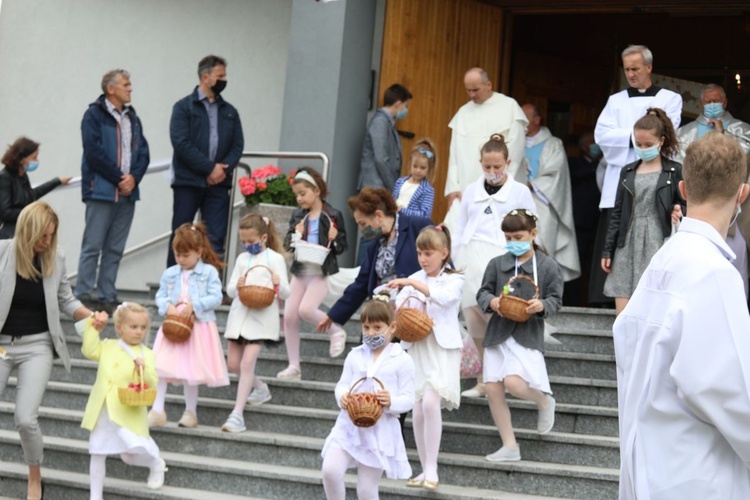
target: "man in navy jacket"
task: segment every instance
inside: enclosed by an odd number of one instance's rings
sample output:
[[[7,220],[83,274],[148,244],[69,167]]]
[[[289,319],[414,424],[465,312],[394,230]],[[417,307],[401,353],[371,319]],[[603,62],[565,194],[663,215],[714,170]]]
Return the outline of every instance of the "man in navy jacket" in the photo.
[[[121,68],[106,73],[101,81],[103,93],[85,112],[81,126],[83,146],[82,171],[82,195],[86,208],[86,220],[79,263],[75,295],[90,308],[112,311],[119,302],[116,295],[115,283],[121,259],[134,215],[135,203],[139,198],[138,185],[145,174],[150,160],[148,144],[143,134],[143,127],[133,108],[129,105],[132,91],[129,73]],[[94,305],[91,296],[95,282],[100,305]],[[100,262],[99,272],[97,281],[97,266]]]
[[[224,252],[228,213],[230,205],[229,194],[233,171],[240,159],[245,144],[238,111],[219,95],[227,85],[226,60],[213,54],[203,58],[198,65],[199,84],[191,94],[180,100],[174,105],[170,123],[170,137],[174,151],[172,163],[174,173],[173,188],[173,209],[172,230],[187,222],[192,222],[199,208],[213,248],[221,257]],[[175,262],[170,238],[168,258],[168,265],[173,266]]]

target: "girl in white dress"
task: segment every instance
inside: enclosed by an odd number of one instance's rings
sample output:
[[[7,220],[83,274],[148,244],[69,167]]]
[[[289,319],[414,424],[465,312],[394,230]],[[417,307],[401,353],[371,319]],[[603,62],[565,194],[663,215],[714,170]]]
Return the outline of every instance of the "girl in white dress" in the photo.
[[[461,307],[468,332],[474,340],[481,356],[483,352],[482,343],[489,319],[488,315],[477,306],[476,294],[481,285],[484,272],[490,260],[495,257],[506,253],[504,235],[500,228],[503,215],[512,209],[521,208],[534,211],[536,206],[528,187],[512,179],[509,173],[511,165],[505,140],[501,134],[493,134],[488,142],[482,147],[479,158],[484,174],[465,189],[462,195],[459,217],[456,227],[451,227],[453,234],[453,254],[456,267],[463,270],[466,279]],[[484,397],[486,392],[481,375],[475,387],[461,393],[466,397]]]
[[[229,370],[239,376],[235,407],[221,429],[225,432],[241,432],[245,430],[243,411],[246,404],[261,405],[272,398],[267,385],[255,375],[255,368],[259,354],[265,341],[278,341],[280,328],[279,311],[279,302],[276,298],[269,306],[263,309],[250,309],[241,302],[238,296],[238,288],[248,284],[264,285],[265,280],[275,288],[278,298],[285,300],[290,294],[284,251],[281,241],[275,230],[273,222],[257,214],[247,214],[240,220],[239,229],[240,242],[245,251],[238,256],[226,290],[228,295],[233,298],[224,335],[228,340],[228,353],[227,362]]]
[[[82,350],[83,356],[98,362],[97,378],[87,403],[82,427],[91,431],[89,444],[90,462],[90,499],[101,500],[106,472],[106,457],[117,453],[126,464],[150,468],[147,485],[151,489],[160,488],[164,481],[165,462],[160,457],[159,448],[149,434],[146,406],[126,406],[120,402],[118,389],[132,384],[134,368],[143,368],[144,380],[148,387],[155,387],[157,382],[154,352],[143,344],[150,329],[150,318],[145,308],[135,303],[122,303],[114,313],[115,328],[120,338],[100,340],[99,334],[107,324],[108,318],[106,312],[99,312],[85,322]]]
[[[458,317],[465,277],[449,267],[451,242],[450,235],[447,228],[440,226],[429,226],[422,229],[416,240],[418,259],[422,269],[408,278],[395,279],[388,283],[389,288],[405,287],[398,294],[396,301],[398,307],[416,307],[416,300],[406,300],[415,295],[426,302],[426,314],[433,319],[433,332],[424,339],[414,343],[401,342],[415,362],[416,374],[416,401],[413,412],[413,419],[415,439],[423,473],[407,481],[407,486],[435,490],[438,486],[437,460],[442,434],[442,420],[441,409],[453,410],[460,406],[460,367],[462,342]]]
[[[395,327],[394,312],[389,300],[389,295],[378,295],[364,305],[361,314],[363,345],[352,349],[345,361],[342,375],[335,389],[336,401],[342,409],[330,434],[326,440],[322,451],[323,461],[322,472],[325,492],[328,500],[344,500],[346,496],[344,476],[347,469],[356,467],[358,471],[357,494],[360,500],[376,500],[378,496],[378,485],[383,472],[391,479],[405,479],[412,475],[398,419],[399,414],[410,411],[414,403],[414,362],[398,343],[390,343]],[[355,427],[346,410],[351,386],[363,377],[368,377],[354,392],[373,391],[383,406],[382,417],[370,428]],[[376,377],[383,384],[381,388],[372,378]]]

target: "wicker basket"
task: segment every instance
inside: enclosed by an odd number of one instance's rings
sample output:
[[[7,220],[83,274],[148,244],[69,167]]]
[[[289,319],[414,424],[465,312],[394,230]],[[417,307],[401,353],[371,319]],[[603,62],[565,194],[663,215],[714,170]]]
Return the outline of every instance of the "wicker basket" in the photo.
[[[128,387],[122,387],[118,388],[118,394],[120,402],[126,406],[149,406],[153,405],[156,395],[156,388],[149,388],[145,383],[142,365],[138,370],[134,370],[134,377],[135,383]]]
[[[526,322],[532,315],[525,310],[529,305],[529,300],[510,295],[503,294],[499,304],[499,311],[502,316],[517,322]],[[523,279],[529,281],[533,286],[535,291],[533,299],[539,298],[539,290],[537,286],[529,276],[512,276],[505,286],[509,286],[517,279]]]
[[[375,393],[367,392],[353,393],[354,389],[360,384],[368,378],[363,376],[353,384],[348,394],[347,412],[355,426],[365,428],[373,426],[378,420],[382,414],[382,406],[377,398]],[[382,382],[377,377],[372,378],[384,389]]]
[[[424,311],[426,308],[426,301],[416,296],[411,295],[403,302],[396,315],[396,336],[400,339],[407,342],[416,342],[424,339],[432,332],[433,326],[433,321]],[[406,303],[413,299],[422,303],[422,310],[415,308],[411,308],[405,307]]]
[[[273,282],[273,271],[269,267],[262,265],[255,265],[249,269],[245,274],[245,280],[247,280],[250,271],[257,268],[265,269],[271,277],[264,285],[250,284],[246,283],[243,287],[238,287],[238,295],[241,303],[251,309],[263,309],[269,307],[275,299],[276,294]]]
[[[302,263],[321,265],[322,266],[330,252],[331,241],[329,239],[327,246],[324,246],[309,242],[303,239],[300,239],[294,242],[295,250],[295,260]],[[328,218],[330,225],[334,226],[334,222],[326,212],[320,212]],[[309,214],[307,214],[302,220],[303,224],[306,218],[307,219]]]
[[[163,335],[171,342],[177,344],[185,342],[189,339],[193,329],[194,323],[194,314],[187,318],[186,318],[178,314],[176,315],[167,315],[164,320],[161,327]],[[179,307],[182,303],[176,305]]]

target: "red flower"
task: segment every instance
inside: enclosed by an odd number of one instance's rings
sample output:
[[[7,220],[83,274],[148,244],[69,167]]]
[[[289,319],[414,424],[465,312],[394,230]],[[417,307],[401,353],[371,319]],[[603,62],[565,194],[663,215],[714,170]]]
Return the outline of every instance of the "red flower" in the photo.
[[[247,177],[241,177],[238,181],[238,185],[243,196],[248,196],[254,194],[256,190],[256,181]]]
[[[263,182],[258,182],[257,184],[257,188],[260,190],[266,190],[267,188],[267,184]]]

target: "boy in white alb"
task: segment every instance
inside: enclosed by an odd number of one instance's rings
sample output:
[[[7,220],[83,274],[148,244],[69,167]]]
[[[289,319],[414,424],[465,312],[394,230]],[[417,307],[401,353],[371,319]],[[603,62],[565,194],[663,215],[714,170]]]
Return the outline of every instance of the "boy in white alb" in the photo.
[[[726,235],[749,191],[746,159],[736,139],[710,132],[687,149],[680,190],[687,203],[687,214],[676,233],[653,257],[627,306],[615,322],[614,335],[617,365],[621,460],[620,500],[744,500],[750,498],[750,364],[750,321],[741,278],[730,262],[735,256],[725,242]]]

